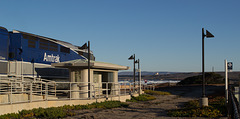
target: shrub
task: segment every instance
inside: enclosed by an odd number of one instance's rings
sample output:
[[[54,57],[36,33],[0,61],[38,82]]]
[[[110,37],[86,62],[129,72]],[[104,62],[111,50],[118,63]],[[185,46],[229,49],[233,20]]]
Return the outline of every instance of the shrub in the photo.
[[[74,111],[73,110],[87,109],[98,108],[107,108],[107,109],[119,107],[127,107],[128,105],[128,104],[120,102],[121,101],[107,101],[99,103],[95,103],[84,105],[72,105],[74,106],[66,105],[58,107],[44,108],[46,109],[39,107],[41,108],[35,108],[31,110],[25,110],[19,111],[19,113],[18,114],[14,113],[2,115],[1,114],[0,119],[11,119],[28,118],[45,118],[50,119],[63,118],[68,116],[72,116],[76,114],[72,112]]]
[[[19,119],[21,117],[20,114],[15,113],[11,113],[9,114],[5,114],[0,116],[0,119]]]
[[[186,104],[183,109],[170,110],[168,113],[169,116],[176,117],[207,117],[214,118],[224,116],[226,116],[227,112],[226,108],[224,104],[225,99],[222,98],[224,97],[215,97],[217,98],[210,99],[209,102],[209,106],[205,107],[201,107],[199,106],[199,102],[197,100],[191,101]]]
[[[151,95],[171,95],[171,93],[167,92],[159,91],[145,90],[144,91],[145,93]]]
[[[133,96],[131,99],[132,100],[126,100],[132,102],[143,101],[147,101],[157,99],[153,96],[144,94],[142,94],[136,97]]]

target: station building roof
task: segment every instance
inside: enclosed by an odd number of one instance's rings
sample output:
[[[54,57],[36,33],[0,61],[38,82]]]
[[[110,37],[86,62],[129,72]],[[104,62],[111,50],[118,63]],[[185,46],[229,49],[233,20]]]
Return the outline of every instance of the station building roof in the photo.
[[[67,62],[53,63],[51,64],[52,66],[62,68],[78,68],[87,69],[88,67],[88,60],[80,59],[75,59],[77,60],[65,61]],[[113,70],[127,70],[131,68],[127,66],[125,66],[109,63],[96,61],[95,61],[91,60],[90,63],[90,68],[93,69],[98,69]]]
[[[50,41],[55,43],[60,44],[66,47],[70,48],[75,51],[78,51],[87,52],[87,49],[80,49],[80,46],[72,45],[71,43],[59,40],[57,40],[55,39],[42,36],[33,34],[31,33],[29,33],[17,30],[13,30],[12,32],[15,33],[20,33],[26,35],[32,36],[38,38]],[[90,51],[91,53],[93,52],[91,51]]]

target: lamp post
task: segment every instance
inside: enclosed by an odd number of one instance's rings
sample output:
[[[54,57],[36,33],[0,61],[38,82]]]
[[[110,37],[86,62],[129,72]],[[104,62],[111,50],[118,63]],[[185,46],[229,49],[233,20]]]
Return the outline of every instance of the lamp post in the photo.
[[[208,98],[206,97],[205,84],[205,78],[204,63],[204,40],[205,36],[207,38],[212,38],[215,36],[213,35],[207,30],[206,31],[206,36],[204,33],[204,28],[202,28],[202,94],[201,105],[204,106],[208,106]]]
[[[85,43],[82,47],[81,45],[80,49],[88,49],[88,59],[87,57],[88,61],[88,91],[91,90],[90,85],[90,59],[91,61],[90,56],[90,41],[87,42],[89,43]],[[88,92],[90,99],[91,97],[90,96],[91,92],[92,91]]]
[[[135,90],[135,54],[131,55],[128,59],[129,60],[133,60],[133,66],[134,64],[133,72],[133,76],[134,88]]]
[[[92,98],[91,95],[91,86],[90,81],[91,83],[90,78],[90,59],[91,61],[90,56],[90,41],[88,41],[88,47],[87,45],[88,51],[88,90],[90,90],[89,94],[90,100]]]
[[[141,94],[141,73],[140,64],[140,60],[139,59],[134,62],[137,63],[138,63],[138,73],[139,87],[139,94]]]

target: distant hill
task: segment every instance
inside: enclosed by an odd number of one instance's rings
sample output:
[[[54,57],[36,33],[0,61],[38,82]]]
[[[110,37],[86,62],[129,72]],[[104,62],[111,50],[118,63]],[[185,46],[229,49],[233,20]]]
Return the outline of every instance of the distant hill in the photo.
[[[173,74],[178,73],[180,72],[154,72],[146,71],[142,71],[141,74],[142,76],[147,75],[158,75],[169,74]],[[125,72],[119,72],[118,75],[133,75],[133,72],[132,71],[129,71]],[[136,73],[137,75],[137,72]]]
[[[190,77],[200,75],[203,73],[199,72],[153,72],[143,71],[142,74],[142,79],[151,80],[156,80],[167,79],[182,80],[188,77]],[[119,79],[123,80],[128,79],[126,80],[130,80],[134,77],[131,76],[133,76],[133,72],[129,71],[130,72],[119,72]],[[228,75],[229,79],[240,80],[240,72],[229,72]],[[214,73],[220,74],[224,79],[225,73],[226,72],[216,72]],[[137,76],[138,72],[137,74],[136,72],[136,78]],[[155,74],[159,73],[158,74],[158,75]]]

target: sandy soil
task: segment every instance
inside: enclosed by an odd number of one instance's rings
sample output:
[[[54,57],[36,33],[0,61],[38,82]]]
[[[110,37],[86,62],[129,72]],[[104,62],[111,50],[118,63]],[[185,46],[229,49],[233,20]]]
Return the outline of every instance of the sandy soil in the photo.
[[[199,99],[200,98],[202,93],[202,89],[201,85],[197,85],[193,86],[185,86],[163,87],[159,87],[157,90],[170,92],[173,95],[154,96],[158,99],[155,100],[142,102],[133,103],[135,102],[126,102],[129,103],[129,107],[127,108],[102,109],[80,110],[76,111],[76,116],[72,117],[67,117],[70,119],[74,118],[87,119],[139,119],[143,119],[162,118],[166,119],[170,118],[172,119],[177,117],[171,117],[167,116],[167,114],[168,110],[181,108],[184,104],[185,103],[191,100]],[[206,86],[206,91],[207,95],[216,95],[224,93],[224,86],[217,86],[212,85],[210,86]]]

